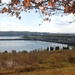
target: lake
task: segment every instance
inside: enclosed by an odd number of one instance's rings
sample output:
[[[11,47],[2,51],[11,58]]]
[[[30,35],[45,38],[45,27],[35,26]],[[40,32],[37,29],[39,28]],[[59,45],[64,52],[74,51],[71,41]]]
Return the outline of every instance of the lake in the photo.
[[[16,50],[18,53],[18,51],[27,50],[28,52],[36,49],[42,49],[40,48],[45,49],[48,47],[52,47],[51,46],[53,47],[60,46],[60,49],[62,49],[62,47],[67,47],[67,44],[63,44],[50,42],[38,41],[24,40],[1,40],[2,39],[17,39],[21,38],[21,36],[19,37],[15,36],[17,37],[11,37],[13,36],[9,37],[11,36],[7,37],[9,36],[5,37],[7,36],[3,37],[5,36],[1,37],[3,36],[0,37],[0,52],[4,52],[6,50],[9,52],[13,51],[11,50]]]
[[[35,49],[42,49],[40,48],[45,49],[47,49],[45,48],[49,47],[53,46],[51,47],[60,46],[60,48],[61,50],[63,46],[66,47],[67,45],[66,44],[62,44],[49,42],[36,41],[24,40],[3,40],[5,41],[0,41],[0,52],[2,52],[6,50],[9,52],[13,51],[11,50],[16,50],[18,53],[18,51],[27,50],[28,52]]]

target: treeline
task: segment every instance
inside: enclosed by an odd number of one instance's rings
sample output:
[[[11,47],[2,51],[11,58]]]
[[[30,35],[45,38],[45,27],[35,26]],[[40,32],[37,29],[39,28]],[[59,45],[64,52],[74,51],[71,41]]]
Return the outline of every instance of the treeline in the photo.
[[[43,34],[44,35],[50,35],[50,33],[47,33],[35,32],[23,31],[0,31],[0,36],[31,36],[35,35],[35,36]]]
[[[42,49],[36,49],[32,51],[29,51],[34,53],[39,52],[45,52],[57,50],[65,50],[69,50],[70,49],[69,46],[65,47],[64,47],[61,49],[59,48],[61,47],[58,46],[54,47],[48,47],[45,49],[40,48]]]
[[[65,33],[67,34],[59,33],[53,33],[41,32],[35,32],[23,31],[0,31],[0,36],[42,36],[47,37],[45,36],[52,37],[57,37],[55,38],[60,37],[68,37],[66,38],[71,37],[75,37],[75,34],[69,34]]]

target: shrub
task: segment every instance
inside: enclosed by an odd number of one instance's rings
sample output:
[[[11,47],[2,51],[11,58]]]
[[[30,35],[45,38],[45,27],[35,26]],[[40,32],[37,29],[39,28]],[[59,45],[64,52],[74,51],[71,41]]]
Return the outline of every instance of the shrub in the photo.
[[[29,53],[25,50],[23,50],[22,53]]]
[[[57,46],[56,45],[55,50],[59,50],[59,46]]]
[[[50,51],[53,51],[55,49],[52,47],[50,47]]]
[[[7,49],[6,51],[5,49],[4,53],[8,53]]]
[[[12,50],[12,53],[16,53],[16,50]]]
[[[47,47],[47,51],[49,51],[49,47]]]

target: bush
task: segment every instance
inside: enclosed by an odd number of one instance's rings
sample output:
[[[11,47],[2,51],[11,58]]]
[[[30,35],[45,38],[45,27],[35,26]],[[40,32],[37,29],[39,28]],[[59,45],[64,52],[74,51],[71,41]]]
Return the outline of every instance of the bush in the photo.
[[[8,53],[6,49],[4,52],[4,53]]]
[[[50,47],[50,51],[53,51],[55,49],[52,47]]]
[[[22,53],[29,53],[25,50],[23,50]]]
[[[54,48],[56,49],[54,50],[59,50],[59,46],[58,46]]]
[[[12,53],[16,53],[16,50],[12,50]]]
[[[47,47],[47,51],[49,51],[49,47]]]

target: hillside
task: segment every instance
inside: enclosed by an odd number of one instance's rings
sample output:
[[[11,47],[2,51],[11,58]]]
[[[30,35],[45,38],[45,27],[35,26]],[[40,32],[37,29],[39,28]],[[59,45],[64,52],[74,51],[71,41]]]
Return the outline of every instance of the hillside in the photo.
[[[57,33],[58,34],[54,33],[44,33],[36,32],[32,32],[22,31],[24,32],[16,31],[10,31],[6,32],[0,32],[0,36],[13,36],[11,37],[16,36],[20,36],[22,37],[18,40],[36,40],[49,42],[53,42],[66,44],[74,46],[75,44],[75,34],[65,34],[61,33],[63,34]],[[10,38],[9,40],[11,40]],[[15,40],[17,40],[16,38]],[[0,40],[1,40],[1,39],[0,38]],[[3,40],[4,40],[4,39],[3,38]],[[7,39],[6,38],[6,40],[7,40]],[[13,38],[13,40],[14,40],[14,39]]]
[[[0,75],[47,75],[45,74],[50,75],[74,75],[75,73],[75,49],[71,50],[67,50],[55,51],[42,52],[30,53],[24,53],[22,52],[18,53],[14,52],[10,53],[0,53]]]

